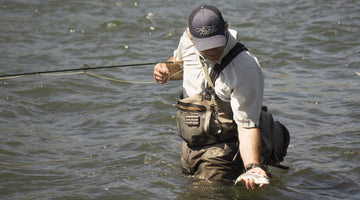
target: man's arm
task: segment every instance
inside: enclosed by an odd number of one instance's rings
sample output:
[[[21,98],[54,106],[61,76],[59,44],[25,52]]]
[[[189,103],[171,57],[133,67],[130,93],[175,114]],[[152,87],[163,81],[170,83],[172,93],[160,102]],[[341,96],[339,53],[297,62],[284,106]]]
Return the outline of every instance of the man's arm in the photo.
[[[182,69],[180,65],[176,63],[177,64],[171,63],[157,63],[159,64],[155,65],[153,74],[156,81],[157,82],[161,84],[165,84],[166,83],[170,80],[182,80],[183,76]],[[173,61],[174,59],[173,55],[172,57],[167,60],[168,61]]]
[[[245,166],[251,163],[260,164],[261,154],[261,137],[259,128],[255,127],[256,128],[246,128],[238,127],[238,134],[239,144],[240,154],[243,161],[244,166]],[[247,189],[251,189],[253,190],[257,188],[257,185],[255,184],[253,179],[248,179],[243,181],[243,184],[246,185]],[[247,171],[249,173],[255,173],[260,174],[264,176],[267,176],[265,171],[259,167],[255,167]],[[264,187],[264,184],[261,184],[260,187]]]

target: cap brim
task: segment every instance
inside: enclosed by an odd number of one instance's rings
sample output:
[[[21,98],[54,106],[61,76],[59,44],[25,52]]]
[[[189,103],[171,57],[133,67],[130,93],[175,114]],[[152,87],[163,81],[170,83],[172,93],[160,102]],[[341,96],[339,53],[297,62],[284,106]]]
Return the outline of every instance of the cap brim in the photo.
[[[223,35],[215,35],[215,36],[204,38],[196,38],[194,37],[192,38],[195,46],[198,51],[202,51],[206,50],[223,46],[225,46],[227,41],[226,37]]]

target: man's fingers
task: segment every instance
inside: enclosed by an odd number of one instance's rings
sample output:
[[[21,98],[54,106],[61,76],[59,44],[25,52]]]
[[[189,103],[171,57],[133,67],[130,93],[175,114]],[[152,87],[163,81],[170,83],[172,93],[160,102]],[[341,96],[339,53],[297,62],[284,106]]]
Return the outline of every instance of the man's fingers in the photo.
[[[165,63],[160,63],[155,66],[155,70],[162,74],[168,74],[169,72],[169,70]]]
[[[167,82],[168,82],[168,81],[170,77],[170,73],[168,68],[167,67],[165,63],[160,63],[156,65],[155,65],[154,69],[154,73],[153,73],[155,81],[161,84],[163,84]]]
[[[247,189],[250,190],[255,190],[257,186],[256,185],[254,182],[254,180],[250,178],[248,178],[247,181]]]
[[[241,181],[243,185],[245,185],[248,190],[255,190],[258,186],[252,178],[247,178],[246,180],[242,179]],[[261,184],[260,186],[259,184],[259,187],[263,187],[264,185],[265,184]]]

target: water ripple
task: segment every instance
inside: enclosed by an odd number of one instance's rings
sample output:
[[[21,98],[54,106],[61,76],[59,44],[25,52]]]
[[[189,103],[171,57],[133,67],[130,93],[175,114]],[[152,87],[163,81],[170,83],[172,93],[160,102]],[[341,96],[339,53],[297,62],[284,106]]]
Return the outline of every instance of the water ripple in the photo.
[[[359,195],[360,117],[359,106],[360,82],[356,72],[360,72],[359,47],[359,1],[294,1],[231,1],[219,0],[212,3],[223,10],[224,16],[239,33],[240,39],[258,58],[263,68],[265,77],[265,90],[264,103],[274,115],[288,127],[291,133],[291,143],[284,163],[292,167],[286,171],[271,168],[272,184],[261,190],[249,193],[243,188],[225,184],[215,185],[193,185],[190,178],[181,174],[179,165],[181,141],[177,135],[175,116],[176,109],[175,105],[182,82],[172,82],[166,85],[150,84],[134,84],[115,82],[84,74],[48,76],[30,76],[0,81],[0,129],[1,133],[0,156],[1,198],[12,199],[185,199],[352,199]],[[79,68],[85,65],[104,66],[128,63],[155,62],[166,60],[171,54],[185,28],[192,1],[108,1],[44,1],[5,0],[0,3],[0,24],[3,28],[0,34],[0,74],[60,69]],[[152,66],[144,66],[91,71],[97,74],[121,80],[152,82]],[[210,3],[204,0],[194,4]]]

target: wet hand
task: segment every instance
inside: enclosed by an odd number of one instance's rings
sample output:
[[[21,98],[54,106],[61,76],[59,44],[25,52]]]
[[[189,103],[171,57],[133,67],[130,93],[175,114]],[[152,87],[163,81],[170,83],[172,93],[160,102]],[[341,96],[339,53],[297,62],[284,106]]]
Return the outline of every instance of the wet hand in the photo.
[[[168,68],[165,63],[157,63],[159,64],[155,65],[153,74],[155,81],[161,84],[163,84],[167,83],[170,79],[170,72]]]
[[[249,178],[245,179],[246,180],[242,179],[241,181],[243,185],[245,185],[248,190],[254,190],[258,188],[258,187],[260,188],[264,187],[265,184],[263,184],[257,185],[254,180],[255,179]],[[261,175],[267,177],[267,176],[266,172],[262,169],[258,167],[256,167],[254,168],[249,170],[245,173],[253,173]]]

